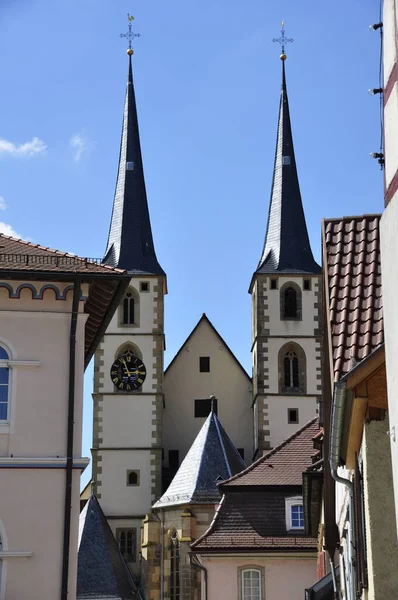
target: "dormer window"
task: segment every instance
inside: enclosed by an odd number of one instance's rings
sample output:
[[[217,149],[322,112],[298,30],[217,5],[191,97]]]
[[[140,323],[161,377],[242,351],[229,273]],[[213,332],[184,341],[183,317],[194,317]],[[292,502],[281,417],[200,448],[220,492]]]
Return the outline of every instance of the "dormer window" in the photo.
[[[304,531],[304,518],[303,501],[301,496],[286,498],[285,499],[286,525],[287,531],[296,530],[300,531]]]
[[[126,164],[126,170],[129,171],[133,171],[134,169],[134,161],[127,161]]]
[[[290,156],[283,156],[282,159],[282,165],[285,166],[289,166],[291,164],[291,160]]]

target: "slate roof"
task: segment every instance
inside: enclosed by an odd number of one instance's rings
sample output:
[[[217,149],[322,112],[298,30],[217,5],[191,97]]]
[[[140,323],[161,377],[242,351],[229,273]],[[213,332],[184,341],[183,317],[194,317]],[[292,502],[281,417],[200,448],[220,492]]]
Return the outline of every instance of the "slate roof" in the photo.
[[[323,256],[325,268],[325,278],[326,300],[330,330],[329,334],[333,356],[333,368],[336,381],[367,356],[384,341],[382,299],[380,249],[379,228],[380,214],[336,219],[324,219],[322,226]]]
[[[243,471],[220,484],[223,491],[229,487],[242,486],[271,486],[302,485],[302,472],[312,464],[312,456],[314,452],[313,439],[320,431],[318,418],[314,418],[275,448],[261,457]]]
[[[255,273],[303,273],[316,274],[320,273],[321,268],[314,260],[308,235],[299,184],[294,151],[285,74],[285,62],[282,60],[282,84],[280,102],[277,138],[272,187],[266,236],[262,255]]]
[[[118,173],[110,228],[107,247],[104,259],[105,264],[122,268],[132,273],[165,275],[156,257],[152,235],[147,199],[139,132],[136,102],[133,80],[131,55],[129,58],[128,79],[125,100]]]
[[[202,427],[168,488],[161,498],[155,503],[154,508],[190,503],[211,503],[218,502],[220,498],[217,486],[220,480],[224,480],[241,471],[246,465],[222,426],[216,414],[211,412]]]
[[[192,550],[196,552],[217,551],[268,551],[272,552],[293,551],[301,552],[306,551],[317,551],[317,539],[298,534],[294,535],[286,532],[285,507],[285,497],[290,494],[283,495],[272,492],[268,493],[252,491],[250,492],[227,492],[218,508],[213,522],[207,532],[191,545]]]
[[[118,547],[117,543],[95,496],[91,495],[80,516],[79,527],[77,587],[77,600],[139,600],[139,595],[137,589]]]

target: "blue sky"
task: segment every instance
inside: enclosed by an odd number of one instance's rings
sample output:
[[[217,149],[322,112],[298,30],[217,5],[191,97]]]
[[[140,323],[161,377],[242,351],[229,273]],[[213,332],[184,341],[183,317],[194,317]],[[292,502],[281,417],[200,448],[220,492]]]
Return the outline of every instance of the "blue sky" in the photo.
[[[0,9],[0,227],[38,243],[92,257],[102,257],[106,245],[116,174],[127,66],[126,43],[118,34],[127,30],[127,11],[135,15],[135,29],[143,35],[135,44],[134,72],[147,186],[155,245],[159,259],[168,276],[169,294],[166,301],[167,365],[204,311],[247,369],[251,371],[249,282],[260,255],[265,232],[274,155],[281,74],[279,47],[270,40],[279,36],[281,18],[285,18],[287,35],[296,41],[288,46],[287,80],[297,163],[306,217],[315,256],[319,260],[321,218],[383,211],[382,174],[368,153],[379,150],[380,130],[378,98],[367,95],[368,88],[378,87],[379,35],[369,31],[369,24],[378,21],[378,1],[360,0],[330,2],[286,0],[278,2],[223,0],[128,1],[124,0],[1,0]],[[91,441],[91,392],[92,368],[86,374],[84,451],[87,456]]]

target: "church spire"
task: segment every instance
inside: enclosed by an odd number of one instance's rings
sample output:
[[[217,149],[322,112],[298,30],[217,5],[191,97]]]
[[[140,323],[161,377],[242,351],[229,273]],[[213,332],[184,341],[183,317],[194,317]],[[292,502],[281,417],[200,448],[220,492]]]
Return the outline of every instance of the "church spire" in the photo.
[[[282,62],[282,81],[274,171],[267,228],[263,251],[256,273],[275,273],[279,272],[292,273],[298,272],[305,273],[320,273],[320,267],[314,260],[309,240],[301,197],[294,151],[286,83],[285,66],[286,55],[284,51],[284,44],[289,41],[294,41],[284,37],[284,28],[282,22],[282,37],[275,41],[282,43],[282,53],[280,57]]]
[[[129,55],[128,78],[125,100],[120,152],[118,173],[107,247],[103,263],[118,267],[134,273],[165,275],[157,259],[153,241],[147,199],[139,132],[136,102],[132,70],[132,55],[131,40],[139,35],[131,32],[131,22],[133,18],[129,16],[129,32],[126,36],[130,42],[127,54]]]

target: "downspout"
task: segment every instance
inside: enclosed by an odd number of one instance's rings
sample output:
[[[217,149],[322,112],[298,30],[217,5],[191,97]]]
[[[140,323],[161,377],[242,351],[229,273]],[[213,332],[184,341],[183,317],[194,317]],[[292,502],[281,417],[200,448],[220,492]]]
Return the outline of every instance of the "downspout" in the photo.
[[[76,356],[76,337],[79,303],[81,295],[81,285],[80,280],[76,279],[74,285],[71,319],[69,350],[69,385],[68,408],[67,433],[67,455],[66,470],[65,493],[64,516],[63,551],[62,566],[62,575],[61,600],[67,600],[68,594],[69,561],[70,547],[71,513],[72,489],[73,459],[74,433],[75,384]]]
[[[340,449],[344,423],[344,416],[346,392],[346,383],[342,381],[334,384],[334,388],[331,420],[330,443],[330,464],[331,474],[334,480],[347,488],[349,493],[349,524],[350,542],[348,546],[349,560],[351,571],[350,592],[351,590],[351,600],[356,600],[356,575],[355,564],[354,541],[354,513],[353,490],[353,484],[350,479],[344,478],[338,475],[337,471],[340,460]],[[336,586],[335,575],[333,578],[333,585]],[[339,592],[335,587],[335,592]]]
[[[204,575],[204,599],[201,600],[208,600],[208,572],[206,568],[201,564],[197,558],[196,554],[192,552],[189,552],[189,555],[191,566],[201,571]]]

